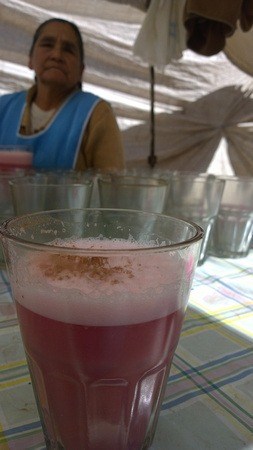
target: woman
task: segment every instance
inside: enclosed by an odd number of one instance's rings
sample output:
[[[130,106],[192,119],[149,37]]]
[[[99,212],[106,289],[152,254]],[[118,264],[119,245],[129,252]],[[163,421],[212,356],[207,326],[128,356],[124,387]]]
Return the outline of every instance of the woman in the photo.
[[[120,131],[110,105],[99,97],[87,92],[81,92],[81,82],[84,69],[84,50],[80,31],[74,23],[62,19],[54,18],[48,20],[39,26],[35,33],[29,55],[29,68],[35,71],[35,84],[27,92],[23,91],[5,95],[0,98],[0,145],[24,145],[32,149],[34,155],[33,164],[36,169],[69,169],[84,170],[90,168],[106,170],[120,169],[124,168],[124,155]]]

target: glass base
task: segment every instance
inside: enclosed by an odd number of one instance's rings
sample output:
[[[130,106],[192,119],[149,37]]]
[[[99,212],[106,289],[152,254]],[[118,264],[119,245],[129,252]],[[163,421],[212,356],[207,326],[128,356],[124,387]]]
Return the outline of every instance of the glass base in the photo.
[[[212,251],[210,252],[210,256],[212,256],[220,258],[225,258],[230,259],[228,258],[235,259],[244,258],[248,256],[249,252],[250,251],[244,252],[238,252],[226,250],[222,251]]]

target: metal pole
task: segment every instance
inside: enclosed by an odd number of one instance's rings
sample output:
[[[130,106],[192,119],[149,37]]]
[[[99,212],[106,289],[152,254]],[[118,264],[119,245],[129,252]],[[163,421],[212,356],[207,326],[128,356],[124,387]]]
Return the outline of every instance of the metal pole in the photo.
[[[150,98],[151,102],[150,115],[150,154],[148,158],[148,162],[152,169],[154,167],[157,161],[157,159],[155,153],[155,116],[154,109],[155,97],[154,93],[155,81],[155,73],[154,66],[150,66]]]

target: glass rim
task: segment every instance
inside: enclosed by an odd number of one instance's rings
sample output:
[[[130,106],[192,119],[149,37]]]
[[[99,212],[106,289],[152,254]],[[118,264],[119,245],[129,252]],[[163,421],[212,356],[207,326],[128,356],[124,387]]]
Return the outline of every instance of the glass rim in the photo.
[[[29,170],[29,168],[26,169],[24,166],[24,168],[20,167],[16,167],[18,168],[12,170],[0,171],[0,180],[6,179],[13,180],[17,178],[20,178],[24,176],[24,172],[27,170]]]
[[[246,176],[248,175],[243,176],[231,175],[219,175],[218,178],[226,182],[249,183],[253,183],[253,177],[251,176]]]
[[[225,182],[226,181],[219,177],[211,176],[190,176],[192,175],[186,176],[182,176],[177,174],[174,176],[172,176],[171,185],[173,185],[173,183],[179,182],[196,184],[209,185],[215,185],[220,184],[221,185],[225,183]]]
[[[102,182],[113,185],[114,184],[118,186],[129,187],[137,186],[144,187],[153,187],[168,186],[170,182],[170,180],[166,180],[165,178],[159,178],[146,176],[130,175],[120,175],[114,174],[110,175],[103,174],[105,175],[98,176],[98,183]],[[132,180],[137,182],[136,183],[128,183],[127,181],[128,179],[132,181]],[[138,182],[139,180],[142,182]]]
[[[12,217],[4,222],[0,225],[0,235],[7,239],[17,242],[20,245],[40,250],[44,250],[51,253],[58,251],[61,253],[79,254],[108,256],[114,254],[140,253],[173,251],[188,247],[203,238],[204,232],[200,226],[193,222],[172,216],[160,213],[155,213],[138,210],[110,208],[72,208],[68,209],[62,209],[43,211]],[[23,219],[31,217],[54,214],[59,215],[65,212],[79,212],[77,211],[97,212],[123,212],[128,214],[132,214],[145,216],[159,217],[164,220],[171,220],[183,223],[191,226],[195,230],[195,234],[189,238],[178,242],[159,246],[154,245],[145,247],[117,249],[96,249],[76,247],[65,247],[58,245],[43,243],[37,243],[11,234],[8,230],[9,224],[17,222]]]
[[[92,186],[93,184],[93,180],[91,179],[87,179],[80,181],[79,180],[73,181],[70,180],[60,181],[56,183],[50,182],[44,181],[46,182],[39,181],[37,182],[33,180],[34,181],[27,180],[24,176],[22,177],[17,177],[11,178],[8,183],[12,186],[21,186],[42,187],[66,187],[73,186],[71,187],[88,186]]]

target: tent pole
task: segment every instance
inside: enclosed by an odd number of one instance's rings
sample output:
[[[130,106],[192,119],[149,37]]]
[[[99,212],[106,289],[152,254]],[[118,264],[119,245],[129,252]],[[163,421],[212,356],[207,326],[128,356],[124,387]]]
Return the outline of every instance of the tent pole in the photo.
[[[155,73],[154,66],[150,66],[150,98],[151,102],[150,117],[150,154],[148,158],[148,162],[152,169],[155,165],[157,160],[155,153],[155,124],[154,103],[154,95],[155,77]]]

